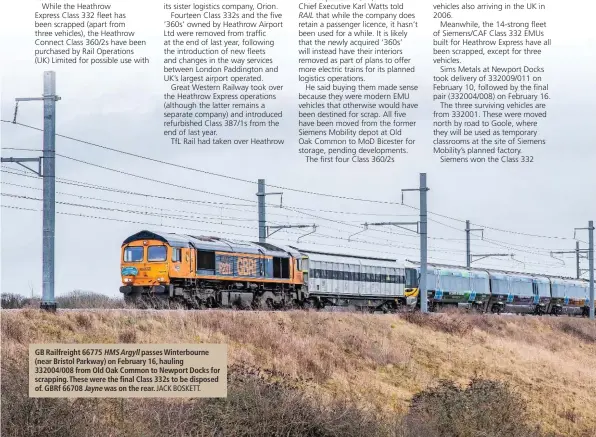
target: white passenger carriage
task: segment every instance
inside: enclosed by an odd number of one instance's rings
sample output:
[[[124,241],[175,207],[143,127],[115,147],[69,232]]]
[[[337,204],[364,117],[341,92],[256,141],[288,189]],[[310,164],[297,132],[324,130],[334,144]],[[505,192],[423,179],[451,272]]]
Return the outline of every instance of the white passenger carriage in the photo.
[[[405,289],[405,266],[397,260],[344,255],[307,251],[302,250],[303,257],[303,268],[307,273],[306,283],[309,296],[317,301],[321,306],[330,305],[345,306],[350,304],[386,310],[391,310],[403,305],[415,305],[416,297],[406,298]]]

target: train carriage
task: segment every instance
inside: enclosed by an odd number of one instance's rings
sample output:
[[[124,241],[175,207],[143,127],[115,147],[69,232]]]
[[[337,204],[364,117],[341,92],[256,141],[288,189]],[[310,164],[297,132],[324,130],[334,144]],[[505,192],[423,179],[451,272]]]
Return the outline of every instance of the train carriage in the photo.
[[[548,278],[537,276],[520,274],[490,271],[491,298],[488,307],[491,312],[499,313],[504,311],[516,313],[527,313],[544,314],[547,312],[550,302],[550,285]]]
[[[551,288],[552,298],[548,313],[557,315],[564,314],[589,316],[589,286],[587,281],[566,279],[562,278],[551,278]]]
[[[442,306],[454,306],[471,308],[483,311],[490,297],[489,276],[487,272],[480,270],[459,268],[443,266],[429,265],[427,271],[427,287],[428,305],[431,310],[435,310]],[[409,276],[409,283],[408,288],[417,290],[419,286],[420,267],[416,267]]]
[[[487,272],[448,268],[432,268],[428,270],[427,281],[427,288],[430,292],[429,297],[430,306],[453,305],[483,309],[485,304],[489,297],[488,276]]]
[[[306,257],[308,277],[306,282],[308,286],[308,295],[317,302],[319,306],[330,305],[343,306],[352,304],[356,306],[375,308],[382,310],[394,310],[404,305],[415,306],[416,297],[406,297],[405,288],[405,266],[395,260],[331,254],[311,251],[300,251]]]

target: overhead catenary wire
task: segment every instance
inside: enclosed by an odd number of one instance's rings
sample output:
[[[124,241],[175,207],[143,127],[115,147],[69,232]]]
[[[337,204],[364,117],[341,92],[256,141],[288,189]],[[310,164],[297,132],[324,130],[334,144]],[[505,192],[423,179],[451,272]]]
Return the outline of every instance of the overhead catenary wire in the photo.
[[[108,202],[114,202],[110,200],[104,199],[92,198],[89,196],[82,196],[74,194],[68,193],[64,194],[77,197],[87,197],[91,199],[96,200]],[[328,220],[336,223],[345,224],[352,226],[359,227],[350,223],[340,222],[340,221],[328,219]],[[394,235],[401,235],[403,234],[389,232],[378,230],[378,232],[381,232]],[[346,231],[324,226],[321,227],[338,231],[342,232],[346,232]],[[450,252],[455,251],[452,249],[442,249],[446,252]],[[146,195],[151,196],[152,195],[141,193],[135,193],[142,196]],[[401,246],[407,248],[412,248],[414,247],[408,246]],[[376,239],[382,241],[388,241],[385,239],[380,239]],[[144,205],[135,205],[142,208]],[[320,218],[324,220],[324,217],[314,216]],[[121,203],[126,204],[125,202],[115,202],[116,203]],[[392,240],[388,240],[394,242],[399,243],[399,242]],[[271,223],[281,224],[282,223],[276,222]],[[312,214],[305,214],[312,217]],[[131,192],[124,191],[128,194]],[[434,250],[442,250],[440,249],[433,249]],[[31,186],[26,188],[32,188]],[[289,217],[288,215],[283,217]]]
[[[56,178],[56,181],[69,185],[86,187],[99,190],[139,196],[157,198],[163,200],[168,200],[187,203],[197,203],[219,205],[239,206],[249,208],[257,208],[256,204],[221,202],[215,202],[202,200],[174,197],[162,196],[134,191],[126,190],[110,187],[64,178]],[[302,211],[311,211],[335,214],[362,216],[391,217],[405,217],[418,216],[413,214],[374,213],[360,212],[343,211],[323,209],[317,209],[302,207],[293,207]],[[25,170],[3,167],[2,172],[34,179],[39,179],[39,176],[34,176]],[[268,215],[276,215],[286,217],[290,216],[273,212],[268,212]],[[268,206],[281,209],[278,205],[268,205]],[[254,202],[252,199],[250,202]]]
[[[60,211],[57,211],[57,214],[73,217],[102,220],[156,227],[166,229],[176,229],[186,231],[197,231],[204,232],[204,229],[184,227],[160,223],[155,223],[130,220],[119,218],[106,217]],[[306,240],[301,243],[307,244],[311,244],[315,246],[321,246],[353,250],[353,247],[341,245],[323,243],[316,241],[310,241]],[[35,212],[42,212],[38,209],[2,204],[2,208]],[[387,251],[381,251],[364,248],[359,249],[364,252],[383,254],[385,256],[387,256]],[[253,238],[253,235],[240,234],[226,231],[226,234],[237,237]],[[430,264],[439,261],[453,263],[453,259],[448,259],[433,257]],[[269,238],[273,241],[282,242],[286,244],[294,244],[280,238]],[[407,255],[396,253],[392,254],[408,257]],[[534,265],[539,265],[548,267],[547,265],[535,263]]]
[[[142,176],[103,166],[63,155],[57,154],[58,156],[80,162],[86,164],[115,172],[131,175],[150,181],[167,185],[172,185],[198,192],[219,195],[226,197],[230,196],[217,193],[213,193],[188,187],[182,186],[168,182]],[[324,217],[303,211],[299,208],[293,207],[285,206],[282,208],[302,215],[347,226],[358,228],[362,228],[362,226],[357,225],[343,221]],[[400,233],[387,231],[379,229],[370,229],[371,231],[393,235],[398,235],[416,238],[416,236]],[[442,251],[447,253],[450,252],[464,252],[456,249],[438,248],[431,248],[432,251],[438,252]],[[462,232],[462,230],[432,219],[431,221]],[[130,194],[131,192],[124,190],[106,188],[110,191],[116,191]],[[451,240],[447,238],[435,237],[430,237],[431,239],[444,240]],[[234,197],[234,199],[250,202],[252,200]],[[136,193],[145,196],[152,196],[145,193]],[[399,247],[411,249],[411,246],[402,246]],[[84,182],[73,181],[82,184],[88,184]],[[36,178],[35,176],[27,175],[28,177]],[[346,231],[339,230],[341,233]],[[395,241],[393,242],[400,243]]]
[[[174,163],[134,153],[121,150],[107,146],[80,139],[70,136],[56,133],[56,136],[106,150],[145,160],[152,162],[209,175],[236,181],[255,185],[256,182],[233,176],[218,173]],[[323,193],[311,191],[276,185],[268,184],[269,188],[270,187],[311,195],[363,202],[394,205],[399,205],[399,202],[393,202],[336,195],[328,193]],[[0,121],[43,132],[43,129],[23,123],[17,123],[7,120],[0,120]]]
[[[91,205],[68,202],[57,201],[56,203],[60,205],[100,210],[103,211],[123,213],[142,215],[189,221],[214,225],[255,230],[257,227],[252,227],[227,223],[220,223],[202,220],[196,218],[192,218],[167,214],[152,213],[132,210],[125,210],[117,208],[108,208],[95,205]],[[365,240],[352,239],[351,242],[362,244],[386,247],[402,249],[407,249],[416,250],[416,247],[390,244],[373,242]],[[2,193],[2,196],[27,200],[40,201],[43,199],[28,196],[18,195],[10,193]],[[346,238],[320,233],[316,235],[321,238],[334,239],[345,241],[351,241]],[[441,252],[450,253],[458,250],[438,249],[432,248],[428,250],[436,252]],[[295,234],[294,231],[289,233]]]
[[[176,184],[169,182],[134,174],[132,173],[97,164],[60,154],[56,154],[56,156],[74,161],[114,172],[123,174],[157,183],[168,185],[193,191],[215,195],[217,196],[230,197],[236,200],[240,200],[249,202],[250,200],[233,196],[229,196],[224,194],[216,193]],[[307,216],[316,218],[327,221],[352,227],[361,228],[361,226],[342,221],[323,217],[302,211],[298,208],[284,206],[281,208]],[[393,235],[399,235],[411,237],[411,235],[400,233],[386,231],[379,229],[371,229],[371,231]],[[445,240],[445,238],[435,237],[429,237],[433,239]]]
[[[152,160],[159,163],[179,167],[185,169],[197,171],[216,176],[226,177],[228,176],[189,167],[150,158],[141,155],[133,154],[112,148],[66,136],[58,134],[60,136],[72,140],[96,146],[101,148],[142,158]],[[361,199],[344,196],[340,196],[323,193],[319,193],[308,191],[289,188],[270,184],[270,186],[309,194],[323,195],[329,197],[334,197],[339,199],[358,200],[373,201],[370,199]],[[254,200],[241,198],[233,196],[201,190],[194,189],[187,187],[165,182],[166,184],[185,189],[191,189],[195,191],[203,192],[204,194],[220,196],[251,203],[255,202]],[[286,209],[301,215],[305,215],[304,211],[308,210],[313,211],[322,211],[305,208],[293,207],[295,208],[286,208]],[[371,231],[384,233],[394,235],[399,235],[416,238],[415,236],[393,232],[388,232],[377,229],[371,229]],[[436,213],[430,211],[429,214],[432,214],[452,220],[463,222],[463,220]],[[418,211],[418,208],[395,202],[383,202],[372,201],[374,202],[395,205],[400,205],[412,208]],[[361,226],[343,221],[334,221],[337,223],[346,226],[357,227],[361,227]],[[438,237],[430,237],[434,239],[453,241],[462,241],[463,239],[446,238]],[[227,177],[232,179],[252,184],[256,183],[253,181],[249,181],[241,178]],[[517,234],[526,235],[534,237],[548,237],[532,234],[523,233],[512,231],[512,233]],[[462,230],[450,226],[438,221],[435,221],[436,223],[462,232]],[[138,175],[132,176],[147,180],[151,180],[153,179]],[[319,216],[319,219],[334,222],[327,218]],[[444,249],[445,252],[459,252],[456,250]],[[505,232],[504,230],[490,227],[485,227],[487,228],[494,229],[501,232]],[[77,158],[63,156],[61,156],[67,159],[77,160]],[[94,165],[94,164],[82,160],[78,160],[79,162]],[[132,175],[129,173],[112,169],[123,174]],[[554,237],[560,239],[569,240],[571,238],[562,237]],[[486,241],[490,244],[499,240]],[[97,166],[101,168],[110,169],[104,166]],[[164,183],[163,181],[154,180],[155,182]],[[332,213],[345,213],[336,211],[335,211]],[[42,129],[35,128],[36,130],[42,131]],[[442,249],[433,249],[433,250],[439,251]],[[34,126],[25,126],[27,127],[34,128]],[[405,245],[400,247],[408,248]],[[339,232],[344,232],[343,230],[339,230]],[[391,214],[387,214],[387,216],[391,216]],[[242,205],[244,207],[248,206]],[[502,242],[508,244],[510,243]],[[361,213],[353,213],[357,214]]]
[[[57,214],[72,216],[77,217],[82,217],[99,219],[138,224],[160,227],[165,228],[169,228],[205,232],[205,229],[192,228],[170,225],[165,225],[162,223],[151,223],[135,221],[125,219],[108,217],[92,216],[84,214],[74,213],[61,211],[57,211]],[[302,241],[305,243],[324,246],[345,248],[353,251],[354,247],[327,244],[316,241]],[[33,211],[41,212],[42,210],[8,205],[3,204],[2,207],[20,210]],[[226,231],[226,235],[238,236],[241,237],[252,238],[252,235],[240,234]],[[368,252],[373,252],[387,254],[387,250],[382,252],[364,248],[358,249],[360,250]],[[272,240],[288,242],[287,240],[272,238]],[[407,255],[394,252],[395,254],[407,257]],[[442,259],[436,258],[437,260],[448,261],[447,259]],[[378,246],[376,243],[372,245]],[[293,233],[297,235],[299,233]],[[364,244],[368,244],[365,241]]]
[[[56,136],[109,151],[126,155],[156,163],[227,179],[254,185],[258,182],[237,177],[209,171],[171,162],[134,153],[125,151],[96,143],[61,134],[56,134]],[[402,203],[397,202],[367,199],[348,196],[337,195],[293,188],[272,184],[268,184],[269,187],[311,195],[355,201],[381,204],[392,205],[401,205],[418,210],[419,208]],[[568,240],[572,240],[572,238],[556,236],[548,236],[507,230],[475,223],[473,225],[500,232],[505,232],[517,235],[523,235],[529,237]],[[0,121],[43,132],[43,129],[30,125],[2,119]],[[464,223],[464,220],[433,212],[428,210],[429,214]],[[228,196],[224,195],[222,196],[233,198],[233,196]]]

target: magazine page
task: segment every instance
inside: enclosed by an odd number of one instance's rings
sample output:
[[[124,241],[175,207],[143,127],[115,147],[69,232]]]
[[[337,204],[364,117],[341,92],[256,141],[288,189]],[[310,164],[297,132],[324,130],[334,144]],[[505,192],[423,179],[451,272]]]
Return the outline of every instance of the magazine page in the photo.
[[[596,435],[596,325],[594,321],[594,221],[596,217],[596,38],[592,27],[596,8],[592,1],[450,0],[161,0],[26,0],[1,4],[0,118],[1,158],[1,435],[19,437],[195,436],[584,437]]]

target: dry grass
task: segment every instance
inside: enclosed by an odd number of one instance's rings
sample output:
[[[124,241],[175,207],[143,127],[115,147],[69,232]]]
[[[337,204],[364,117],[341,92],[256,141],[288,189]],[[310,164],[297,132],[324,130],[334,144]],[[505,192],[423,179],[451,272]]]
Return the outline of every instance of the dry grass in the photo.
[[[88,309],[95,308],[108,309],[106,308],[114,309],[127,307],[123,299],[111,297],[102,294],[89,291],[75,290],[63,295],[55,297],[58,308],[75,309]],[[2,293],[0,296],[0,307],[3,309],[40,308],[40,298],[29,298],[18,294],[8,293]]]
[[[439,380],[450,380],[459,387],[465,387],[476,378],[510,384],[524,406],[528,430],[560,436],[594,436],[596,430],[596,324],[580,319],[545,317],[518,317],[447,314],[427,316],[418,314],[380,315],[310,312],[156,311],[136,311],[118,310],[46,313],[31,309],[2,312],[2,341],[3,367],[7,357],[22,356],[30,342],[116,343],[121,342],[159,343],[222,342],[229,344],[229,364],[251,379],[271,385],[282,384],[285,391],[281,394],[251,382],[232,390],[230,396],[255,389],[267,397],[260,403],[285,404],[277,396],[310,405],[306,400],[314,399],[318,409],[309,411],[331,427],[319,433],[298,427],[282,435],[375,435],[415,436],[407,428],[409,407],[413,397],[425,390],[432,392]],[[329,419],[339,412],[348,411],[364,424],[377,423],[380,429],[364,428],[353,434]],[[457,397],[464,407],[475,398],[462,388]],[[394,417],[404,417],[406,425],[395,428],[391,424]],[[137,403],[131,401],[127,408],[138,409]],[[186,435],[236,435],[232,434],[191,434]],[[372,420],[372,414],[385,418]],[[485,436],[511,435],[490,433]]]

